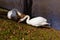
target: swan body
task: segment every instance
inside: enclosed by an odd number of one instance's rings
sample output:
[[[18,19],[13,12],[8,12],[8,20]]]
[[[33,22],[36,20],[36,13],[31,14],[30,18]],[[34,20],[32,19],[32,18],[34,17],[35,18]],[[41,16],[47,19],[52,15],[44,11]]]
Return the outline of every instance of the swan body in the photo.
[[[35,27],[46,25],[50,23],[47,23],[47,19],[46,19],[42,17],[38,17],[30,19],[30,16],[28,15],[27,14],[24,18],[20,19],[20,22],[25,20],[27,17],[26,23],[33,26],[37,26]]]
[[[13,19],[11,18],[17,19],[17,14],[20,15],[22,14],[16,9],[11,9],[13,10],[8,11],[7,15],[8,19]]]

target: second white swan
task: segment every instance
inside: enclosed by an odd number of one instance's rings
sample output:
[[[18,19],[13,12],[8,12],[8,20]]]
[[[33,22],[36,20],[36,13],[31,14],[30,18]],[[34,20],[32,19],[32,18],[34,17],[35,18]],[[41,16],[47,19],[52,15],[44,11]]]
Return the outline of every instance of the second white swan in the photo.
[[[38,27],[38,26],[49,25],[49,23],[47,23],[47,19],[46,19],[42,17],[38,17],[30,19],[30,17],[31,16],[27,15],[25,17],[19,20],[19,22],[21,22],[25,20],[27,17],[26,23],[30,25]]]

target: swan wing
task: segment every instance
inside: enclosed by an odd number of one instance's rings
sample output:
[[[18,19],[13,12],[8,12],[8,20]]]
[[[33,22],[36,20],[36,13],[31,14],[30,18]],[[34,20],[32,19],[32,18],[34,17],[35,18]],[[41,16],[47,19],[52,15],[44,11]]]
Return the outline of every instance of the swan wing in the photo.
[[[47,19],[46,19],[42,17],[38,17],[30,19],[28,23],[27,24],[34,26],[41,26],[43,24],[41,23],[47,22]]]
[[[47,19],[42,17],[39,17],[38,16],[39,20],[43,21],[47,21]]]
[[[37,18],[33,18],[29,21],[34,22],[43,22],[48,20],[42,17],[35,17]]]
[[[42,22],[46,22],[47,20],[45,18],[39,17],[35,17],[37,18],[32,18],[31,21],[30,19],[28,24],[36,26],[39,26]]]

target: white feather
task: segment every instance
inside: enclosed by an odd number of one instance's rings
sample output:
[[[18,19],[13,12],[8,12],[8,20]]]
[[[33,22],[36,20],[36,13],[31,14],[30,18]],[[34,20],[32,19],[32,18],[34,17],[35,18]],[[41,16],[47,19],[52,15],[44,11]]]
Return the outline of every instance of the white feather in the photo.
[[[8,19],[11,19],[12,11],[9,11],[7,15]]]

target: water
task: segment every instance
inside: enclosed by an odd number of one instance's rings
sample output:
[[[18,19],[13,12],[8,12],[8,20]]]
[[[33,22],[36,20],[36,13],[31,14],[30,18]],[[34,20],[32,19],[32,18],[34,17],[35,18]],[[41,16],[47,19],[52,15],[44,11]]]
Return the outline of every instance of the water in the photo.
[[[54,15],[51,17],[51,21],[50,21],[52,28],[57,29],[55,30],[60,30],[60,17],[56,15]]]

